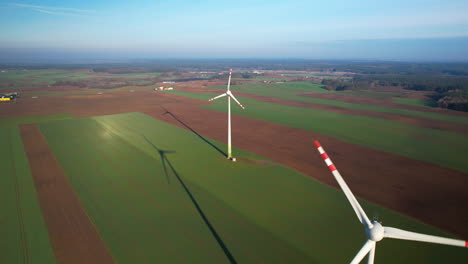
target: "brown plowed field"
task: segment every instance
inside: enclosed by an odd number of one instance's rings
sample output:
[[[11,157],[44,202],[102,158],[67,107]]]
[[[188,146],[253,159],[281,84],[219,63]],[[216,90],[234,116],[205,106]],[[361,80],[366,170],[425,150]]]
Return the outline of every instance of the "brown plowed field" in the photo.
[[[233,116],[233,142],[235,146],[266,157],[285,165],[321,182],[338,187],[314,147],[313,140],[318,138],[329,153],[355,193],[361,197],[439,227],[452,233],[468,237],[468,212],[466,208],[468,197],[466,190],[468,183],[468,175],[454,170],[347,143],[311,132],[238,116]],[[163,106],[190,127],[203,136],[226,142],[226,114],[198,108],[197,105],[208,103],[163,92],[136,91],[125,96],[113,94],[78,96],[57,96],[37,99],[23,98],[16,104],[0,105],[0,117],[69,113],[77,117],[130,112],[144,112],[162,120],[188,129],[169,114],[164,114]],[[272,99],[276,103],[281,103]]]
[[[0,118],[4,118],[33,115],[43,115],[63,113],[67,113],[71,114],[75,117],[84,117],[88,116],[112,114],[140,111],[148,111],[152,109],[157,105],[161,104],[182,102],[180,103],[200,104],[200,101],[176,96],[162,92],[139,91],[124,93],[112,93],[81,95],[65,95],[45,97],[39,97],[34,99],[29,97],[19,98],[16,103],[0,104]]]
[[[36,125],[33,124],[29,125],[20,125],[21,134],[28,158],[39,199],[40,204],[48,230],[56,258],[58,263],[113,263],[113,259],[92,222],[88,216],[50,149],[45,139]]]

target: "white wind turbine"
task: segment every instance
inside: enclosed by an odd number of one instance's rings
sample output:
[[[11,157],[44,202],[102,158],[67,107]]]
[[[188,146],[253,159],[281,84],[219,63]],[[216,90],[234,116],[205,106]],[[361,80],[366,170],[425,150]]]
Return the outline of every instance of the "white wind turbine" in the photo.
[[[337,181],[344,193],[354,210],[359,220],[364,226],[367,237],[367,240],[361,249],[350,263],[353,264],[358,264],[369,253],[367,264],[373,264],[375,255],[376,243],[380,241],[384,238],[391,238],[425,242],[449,245],[463,247],[468,247],[468,241],[459,240],[411,232],[391,227],[382,226],[380,222],[374,221],[371,222],[358,202],[342,177],[334,165],[331,160],[318,141],[314,142],[329,169]]]
[[[228,82],[227,88],[227,92],[213,98],[209,99],[209,101],[212,101],[219,98],[226,96],[228,96],[228,154],[227,159],[229,159],[233,161],[237,161],[236,160],[233,156],[232,158],[231,141],[231,106],[230,108],[231,102],[231,98],[243,109],[245,109],[243,105],[237,100],[230,90],[230,84],[232,72],[232,69],[230,69],[229,77]]]

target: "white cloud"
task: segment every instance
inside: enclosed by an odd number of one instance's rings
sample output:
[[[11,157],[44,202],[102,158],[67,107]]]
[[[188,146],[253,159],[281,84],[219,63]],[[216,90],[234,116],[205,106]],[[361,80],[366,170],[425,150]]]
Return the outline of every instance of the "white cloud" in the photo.
[[[93,10],[79,9],[76,8],[58,7],[49,6],[33,5],[17,3],[10,3],[10,5],[15,6],[21,8],[25,8],[38,12],[52,15],[73,16],[86,16],[96,11]]]

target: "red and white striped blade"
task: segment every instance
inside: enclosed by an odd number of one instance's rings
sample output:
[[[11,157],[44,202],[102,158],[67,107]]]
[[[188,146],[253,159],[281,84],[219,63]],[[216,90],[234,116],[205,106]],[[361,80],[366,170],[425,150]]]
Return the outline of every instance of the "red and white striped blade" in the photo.
[[[416,241],[441,244],[455,246],[464,247],[468,247],[468,241],[454,239],[442,237],[423,234],[407,231],[401,229],[390,227],[384,227],[384,237],[391,238]]]
[[[229,93],[229,95],[241,108],[245,110],[245,108],[235,97],[232,93]]]
[[[226,96],[227,96],[227,93],[223,93],[223,94],[217,96],[208,100],[208,101],[212,101],[219,98]]]
[[[361,223],[369,228],[373,226],[366,214],[349,188],[344,180],[329,157],[320,144],[316,139],[314,142],[318,150],[329,169],[332,173],[335,178],[349,201]]]

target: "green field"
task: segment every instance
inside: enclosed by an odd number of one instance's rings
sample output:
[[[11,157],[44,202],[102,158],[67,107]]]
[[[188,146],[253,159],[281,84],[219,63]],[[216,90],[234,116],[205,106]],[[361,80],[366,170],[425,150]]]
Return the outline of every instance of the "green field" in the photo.
[[[376,91],[356,90],[357,91],[350,90],[348,91],[337,91],[331,92],[338,95],[348,96],[361,97],[369,98],[378,99],[382,100],[391,99],[395,97],[401,96],[404,94],[401,92],[396,92]]]
[[[117,262],[126,263],[229,263],[229,255],[239,263],[345,263],[351,260],[366,239],[361,226],[343,194],[282,166],[258,161],[265,159],[235,148],[233,153],[242,161],[235,163],[227,161],[217,148],[224,151],[225,145],[209,139],[209,144],[193,133],[157,120],[140,113],[129,113],[109,116],[53,121],[40,124],[40,128],[89,214]],[[379,243],[376,259],[377,263],[461,263],[468,258],[466,249],[403,241],[393,241],[389,239]],[[438,235],[444,235],[440,231],[367,202],[361,201],[369,216],[377,215],[388,225]]]
[[[396,114],[406,116],[420,117],[429,119],[440,120],[459,123],[468,124],[468,118],[466,117],[435,113],[420,111],[384,107],[372,105],[358,104],[326,99],[302,96],[300,94],[309,93],[331,93],[322,87],[322,85],[317,83],[303,82],[286,82],[288,83],[274,84],[261,84],[257,83],[237,85],[231,86],[232,90],[240,92],[266,96],[289,100],[312,103],[328,105],[349,109],[363,110],[381,112]],[[215,89],[225,90],[226,86],[214,86],[208,88]],[[354,94],[359,93],[364,94],[363,92],[354,92]],[[338,94],[343,94],[340,92],[332,92]]]
[[[342,79],[340,80],[347,79],[351,79],[352,77],[344,75],[345,74],[339,73],[316,73],[298,72],[294,73],[288,72],[284,72],[286,73],[277,73],[282,75],[280,76],[299,77],[314,77],[330,79]]]
[[[404,98],[394,98],[393,101],[394,103],[410,105],[414,106],[429,107],[433,107],[437,106],[436,102],[430,100],[414,99]]]
[[[49,240],[48,233],[40,209],[32,177],[30,171],[27,158],[25,154],[18,127],[14,126],[0,125],[0,136],[2,139],[0,142],[0,209],[0,263],[55,263],[55,258]]]
[[[9,88],[15,89],[29,87],[32,85],[48,85],[52,84],[56,81],[61,80],[75,80],[91,78],[95,78],[97,76],[92,75],[88,72],[80,71],[58,70],[9,70],[0,74],[0,83],[5,83],[9,84]]]
[[[132,79],[135,84],[142,84],[149,83],[144,80],[137,80],[147,78],[160,76],[160,73],[134,73],[122,74],[100,73],[97,74],[91,71],[54,70],[8,70],[4,72],[0,72],[0,83],[8,85],[5,89],[9,91],[13,89],[30,88],[36,86],[52,85],[57,81],[67,80],[68,81],[74,81],[84,79],[100,78],[115,79]]]

